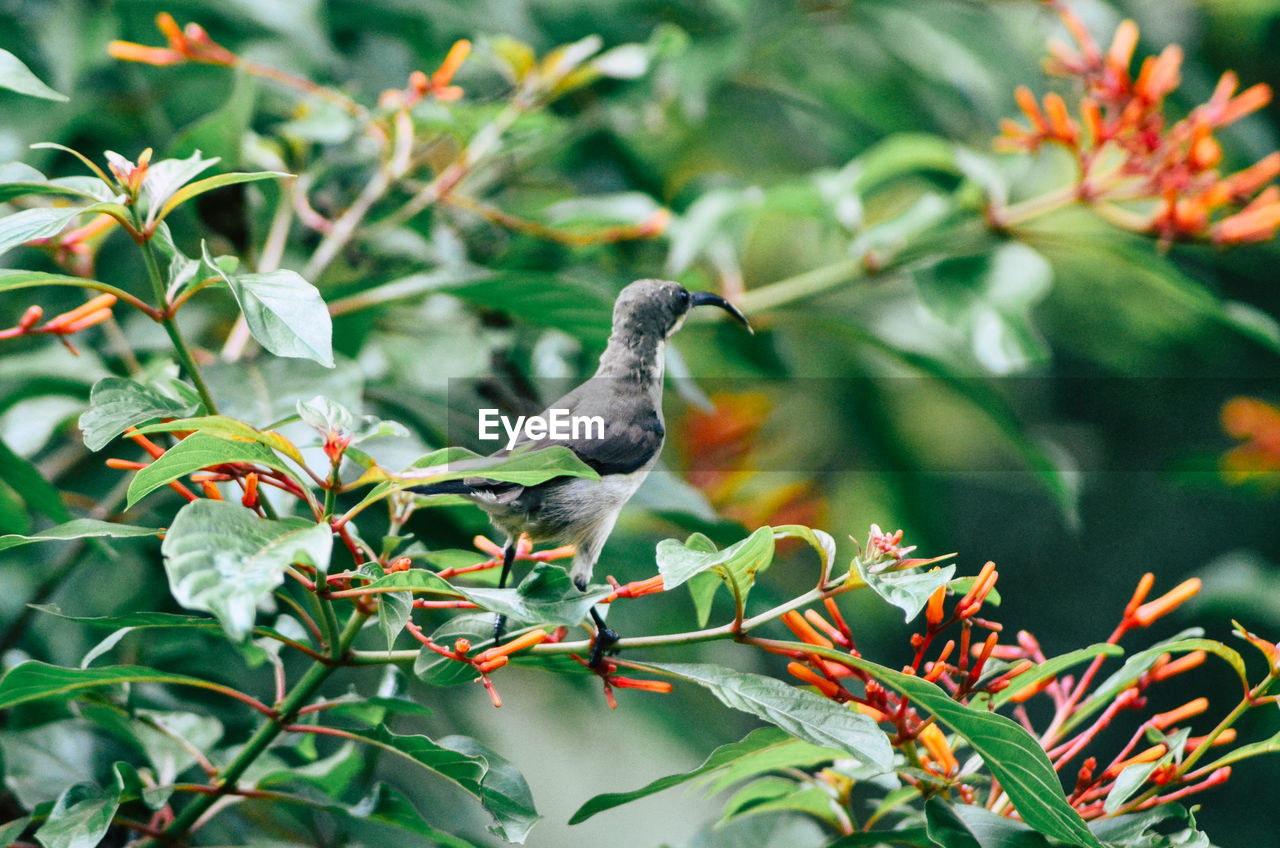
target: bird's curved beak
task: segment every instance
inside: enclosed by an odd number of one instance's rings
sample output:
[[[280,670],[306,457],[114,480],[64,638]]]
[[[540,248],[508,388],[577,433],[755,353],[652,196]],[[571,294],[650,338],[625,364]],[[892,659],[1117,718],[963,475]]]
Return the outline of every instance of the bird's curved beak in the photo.
[[[746,318],[739,309],[720,295],[709,292],[692,292],[690,301],[691,308],[701,305],[714,305],[726,311],[754,335],[754,330]]]

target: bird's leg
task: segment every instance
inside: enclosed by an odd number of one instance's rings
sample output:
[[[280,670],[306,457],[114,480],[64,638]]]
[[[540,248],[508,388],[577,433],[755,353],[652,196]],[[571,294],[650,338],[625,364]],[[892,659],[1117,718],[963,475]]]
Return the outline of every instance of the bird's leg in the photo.
[[[594,605],[589,611],[597,629],[588,664],[590,668],[595,669],[599,667],[606,653],[620,638],[616,632],[607,626]]]
[[[503,551],[503,561],[498,586],[500,588],[504,588],[509,577],[515,557],[517,546],[518,537],[510,537],[507,541]],[[494,632],[494,639],[495,645],[500,643],[506,623],[506,615],[498,614],[495,619]]]

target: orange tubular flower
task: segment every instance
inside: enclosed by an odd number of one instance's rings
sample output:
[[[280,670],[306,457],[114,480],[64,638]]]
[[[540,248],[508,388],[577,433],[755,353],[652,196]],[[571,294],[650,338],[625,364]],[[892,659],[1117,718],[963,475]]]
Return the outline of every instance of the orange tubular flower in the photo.
[[[939,766],[942,774],[950,774],[959,770],[959,764],[946,739],[945,735],[936,724],[929,724],[920,732],[918,739],[927,752],[930,759]]]
[[[1113,778],[1126,768],[1132,765],[1154,762],[1164,756],[1167,752],[1167,747],[1162,743],[1149,748],[1136,755],[1110,766],[1103,774],[1103,778]]]
[[[1155,715],[1150,721],[1151,725],[1158,729],[1163,730],[1181,723],[1190,718],[1205,712],[1209,705],[1207,698],[1199,697],[1190,701],[1175,709]]]
[[[824,696],[835,699],[841,694],[842,688],[837,684],[822,677],[803,664],[793,661],[788,664],[787,669],[789,673],[818,689]]]
[[[1156,599],[1140,606],[1130,616],[1131,621],[1137,626],[1147,626],[1159,618],[1169,613],[1198,593],[1201,587],[1201,582],[1199,578],[1190,578],[1168,592]]]
[[[547,640],[550,636],[545,630],[539,629],[524,634],[504,644],[489,648],[476,657],[476,662],[482,664],[534,646]]]
[[[820,634],[797,612],[792,610],[780,617],[782,621],[801,641],[829,649],[833,648],[834,644],[828,639]]]

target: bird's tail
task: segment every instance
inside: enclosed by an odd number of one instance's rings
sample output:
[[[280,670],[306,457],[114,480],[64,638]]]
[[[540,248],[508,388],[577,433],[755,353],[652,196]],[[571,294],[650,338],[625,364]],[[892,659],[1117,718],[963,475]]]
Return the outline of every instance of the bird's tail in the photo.
[[[464,495],[474,493],[474,488],[463,480],[452,480],[412,487],[408,491],[423,495],[438,495],[449,494]]]

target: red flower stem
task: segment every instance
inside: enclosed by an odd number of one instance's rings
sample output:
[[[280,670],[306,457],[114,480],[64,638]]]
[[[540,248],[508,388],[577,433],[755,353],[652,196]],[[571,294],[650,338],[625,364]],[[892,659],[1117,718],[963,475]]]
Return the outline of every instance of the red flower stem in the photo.
[[[1086,692],[1106,659],[1105,655],[1099,654],[1094,659],[1061,706],[1056,711],[1053,719],[1040,740],[1042,747],[1048,749],[1056,742],[1063,726],[1070,717],[1081,699]],[[1117,644],[1130,627],[1127,618],[1121,621],[1108,639],[1106,644]]]
[[[1111,722],[1116,715],[1132,703],[1134,696],[1126,696],[1122,692],[1100,715],[1089,727],[1072,741],[1047,752],[1052,761],[1055,770],[1059,770],[1068,762],[1083,750],[1096,735]],[[1137,735],[1113,762],[1117,762],[1125,757],[1148,726],[1148,722],[1143,722]],[[1131,688],[1124,692],[1133,692]]]
[[[1136,808],[1144,809],[1166,803],[1174,802],[1193,794],[1223,783],[1229,778],[1231,770],[1230,766],[1225,766],[1214,770],[1204,781],[1183,787],[1172,792],[1162,795],[1154,795],[1148,798]]]

